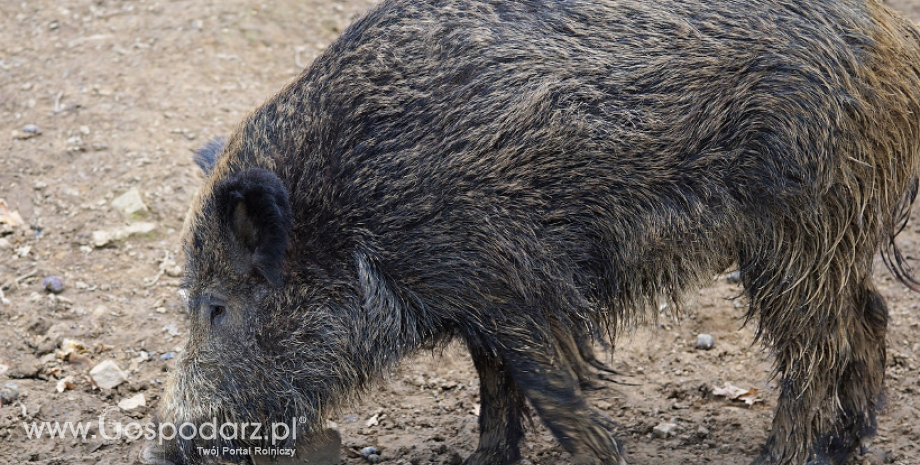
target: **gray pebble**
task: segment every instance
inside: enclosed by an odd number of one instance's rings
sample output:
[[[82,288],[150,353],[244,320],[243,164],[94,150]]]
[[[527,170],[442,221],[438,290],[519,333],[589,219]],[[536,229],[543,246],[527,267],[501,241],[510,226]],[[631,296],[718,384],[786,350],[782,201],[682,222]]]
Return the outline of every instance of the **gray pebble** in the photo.
[[[37,134],[40,132],[38,126],[34,124],[27,124],[23,126],[22,131],[27,134]]]
[[[458,453],[454,451],[452,451],[449,455],[447,460],[447,464],[450,465],[461,465],[463,461],[463,460],[462,456]]]
[[[360,453],[362,457],[367,458],[371,455],[377,455],[378,453],[377,449],[371,445],[360,450]]]
[[[160,360],[166,361],[172,359],[176,357],[176,353],[174,352],[168,352],[166,353],[165,353],[160,356]]]
[[[64,282],[62,278],[55,276],[50,276],[42,279],[42,285],[45,289],[45,290],[55,294],[61,293],[64,289]]]
[[[17,385],[12,382],[7,382],[4,386],[0,391],[0,404],[11,404],[17,400],[19,396],[19,390]]]
[[[370,454],[365,457],[368,462],[373,463],[379,463],[381,460],[380,456],[376,454]]]
[[[35,378],[42,372],[43,368],[42,364],[38,360],[29,358],[21,361],[13,365],[7,374],[8,378],[19,379],[28,379]]]
[[[741,278],[740,273],[741,272],[736,270],[725,275],[726,281],[729,283],[733,284],[737,284],[741,283]]]
[[[704,350],[711,350],[714,346],[714,339],[712,335],[706,334],[698,334],[696,341],[696,348]]]

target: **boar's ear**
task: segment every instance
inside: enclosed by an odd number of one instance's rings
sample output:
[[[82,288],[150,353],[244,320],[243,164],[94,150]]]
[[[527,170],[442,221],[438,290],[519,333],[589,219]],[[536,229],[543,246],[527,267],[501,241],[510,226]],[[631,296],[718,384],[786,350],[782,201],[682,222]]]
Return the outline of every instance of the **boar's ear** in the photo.
[[[209,175],[211,172],[216,162],[218,154],[221,152],[226,144],[226,138],[219,136],[213,139],[196,151],[193,158],[194,162],[201,168],[205,175]]]
[[[251,168],[235,174],[217,184],[214,189],[214,195],[217,211],[224,230],[229,233],[231,256],[235,268],[241,273],[256,272],[273,285],[278,286],[282,284],[283,263],[290,230],[292,225],[291,209],[287,190],[274,172],[258,168]]]

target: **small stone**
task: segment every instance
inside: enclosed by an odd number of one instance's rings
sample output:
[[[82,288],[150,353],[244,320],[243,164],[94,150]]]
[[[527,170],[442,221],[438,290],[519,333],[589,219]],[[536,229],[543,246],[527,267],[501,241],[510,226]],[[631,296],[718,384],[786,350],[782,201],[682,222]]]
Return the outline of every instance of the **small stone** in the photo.
[[[42,364],[37,360],[33,358],[29,358],[11,367],[7,374],[9,378],[16,379],[28,379],[35,378],[42,372],[43,368]]]
[[[117,404],[120,409],[124,411],[129,411],[134,410],[140,407],[146,407],[146,400],[144,394],[138,394],[134,396],[122,400]]]
[[[362,457],[367,458],[368,456],[378,454],[378,450],[374,447],[373,446],[369,446],[360,450],[360,453]]]
[[[0,238],[0,250],[7,250],[11,248],[12,248],[12,244],[8,239],[4,238]]]
[[[56,294],[63,292],[64,288],[64,282],[62,278],[55,276],[48,276],[42,280],[42,285],[46,291]]]
[[[136,235],[141,235],[150,233],[156,229],[156,223],[144,222],[137,222],[129,225],[119,230],[123,234],[116,234],[117,238],[121,239]]]
[[[97,230],[92,233],[92,242],[95,247],[99,248],[104,247],[110,243],[113,239],[110,231]]]
[[[450,465],[461,465],[463,461],[463,459],[461,455],[455,451],[451,451],[447,459],[447,464]]]
[[[97,230],[92,233],[92,243],[97,248],[102,248],[114,241],[123,240],[136,235],[143,235],[154,231],[157,227],[156,223],[144,222],[137,222],[129,225],[123,228],[112,230]]]
[[[741,280],[740,271],[737,270],[726,274],[725,277],[726,281],[731,284],[737,284],[741,283]]]
[[[714,339],[712,335],[706,334],[698,334],[696,341],[696,348],[703,350],[711,350],[714,346]]]
[[[31,124],[27,124],[20,130],[16,130],[12,131],[12,136],[14,139],[23,140],[30,139],[39,135],[41,133],[37,125]]]
[[[114,199],[111,203],[113,207],[121,211],[130,218],[135,217],[142,217],[147,215],[149,211],[146,205],[143,201],[140,191],[135,187],[133,187],[120,196]]]
[[[708,429],[703,426],[700,426],[697,430],[697,436],[701,438],[704,438],[709,436],[710,432]]]
[[[653,428],[652,432],[656,437],[661,438],[667,438],[674,435],[676,433],[677,425],[674,423],[669,422],[665,422],[659,424]]]
[[[165,361],[172,359],[176,357],[176,353],[174,352],[168,352],[166,353],[165,353],[160,356],[160,360]]]
[[[370,463],[379,463],[381,459],[379,455],[375,454],[369,454],[365,459]]]
[[[101,388],[106,389],[112,389],[125,382],[128,378],[127,374],[121,370],[113,360],[106,360],[97,365],[90,371],[90,375],[94,383]]]
[[[19,397],[19,390],[17,385],[12,382],[7,382],[0,391],[0,404],[7,405],[11,404],[16,401]]]

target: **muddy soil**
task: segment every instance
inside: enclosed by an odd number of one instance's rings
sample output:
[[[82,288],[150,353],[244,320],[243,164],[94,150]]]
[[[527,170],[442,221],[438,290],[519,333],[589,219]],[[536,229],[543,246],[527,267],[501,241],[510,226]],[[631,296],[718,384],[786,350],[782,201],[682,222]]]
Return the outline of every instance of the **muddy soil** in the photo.
[[[228,133],[248,112],[298,74],[357,15],[373,3],[366,0],[224,0],[39,0],[0,2],[0,198],[24,225],[0,228],[0,379],[5,399],[0,409],[0,463],[90,464],[133,463],[144,441],[102,438],[97,425],[86,439],[29,439],[23,422],[96,422],[104,411],[109,424],[148,421],[160,398],[164,383],[186,334],[176,292],[180,278],[178,234],[186,208],[202,178],[191,160],[192,151],[215,135]],[[622,382],[590,394],[592,402],[620,425],[618,432],[635,464],[747,464],[755,457],[766,435],[776,398],[769,357],[754,341],[752,328],[743,326],[744,304],[739,287],[723,277],[693,295],[680,323],[663,311],[658,323],[631,331],[610,359]],[[456,346],[443,351],[420,354],[404,364],[354,406],[332,419],[342,432],[344,463],[364,463],[355,451],[367,445],[379,448],[386,464],[455,464],[474,449],[477,439],[478,382],[468,356]],[[877,263],[878,283],[891,308],[887,378],[888,400],[875,441],[853,464],[920,464],[920,302]],[[537,418],[524,445],[524,457],[530,464],[565,465],[570,461]],[[113,360],[128,378],[113,389],[100,389],[88,378],[91,367]],[[899,240],[917,269],[920,255],[920,211]],[[713,395],[728,383],[755,392],[752,404]],[[890,4],[920,21],[920,0],[892,0]],[[128,215],[119,205],[136,190],[146,207]],[[51,275],[64,280],[61,294],[47,293],[43,281]],[[699,332],[714,336],[712,350],[695,348]],[[146,405],[128,409],[116,405],[142,394]],[[661,422],[677,425],[667,435],[652,432]]]

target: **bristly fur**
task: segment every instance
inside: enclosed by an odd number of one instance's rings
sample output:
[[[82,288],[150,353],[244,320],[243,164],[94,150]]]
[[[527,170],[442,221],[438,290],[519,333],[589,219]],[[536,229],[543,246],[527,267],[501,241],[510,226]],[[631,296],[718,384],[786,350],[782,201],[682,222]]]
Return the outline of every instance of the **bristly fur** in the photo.
[[[760,340],[772,348],[782,385],[775,418],[759,464],[840,464],[874,431],[884,375],[887,310],[872,281],[871,262],[879,250],[898,279],[918,289],[893,241],[915,196],[920,159],[920,31],[880,3],[867,0],[754,0],[749,2],[669,0],[505,0],[429,1],[385,0],[348,29],[298,79],[250,115],[219,151],[210,145],[200,165],[214,168],[192,207],[185,236],[191,334],[165,397],[160,418],[179,422],[221,418],[266,420],[308,416],[311,426],[418,348],[460,338],[469,349],[481,380],[481,443],[466,465],[515,464],[529,403],[578,464],[622,464],[625,458],[606,421],[580,397],[604,367],[591,352],[592,341],[615,343],[619,331],[646,318],[662,300],[680,304],[680,296],[733,263],[738,263]],[[267,191],[243,213],[269,216],[272,234],[247,234],[224,193],[248,174]],[[200,463],[194,447],[209,442],[178,441],[172,446],[178,461]],[[240,267],[240,251],[255,251],[270,250],[261,268]],[[215,300],[228,309],[227,324],[214,324],[205,317]]]

